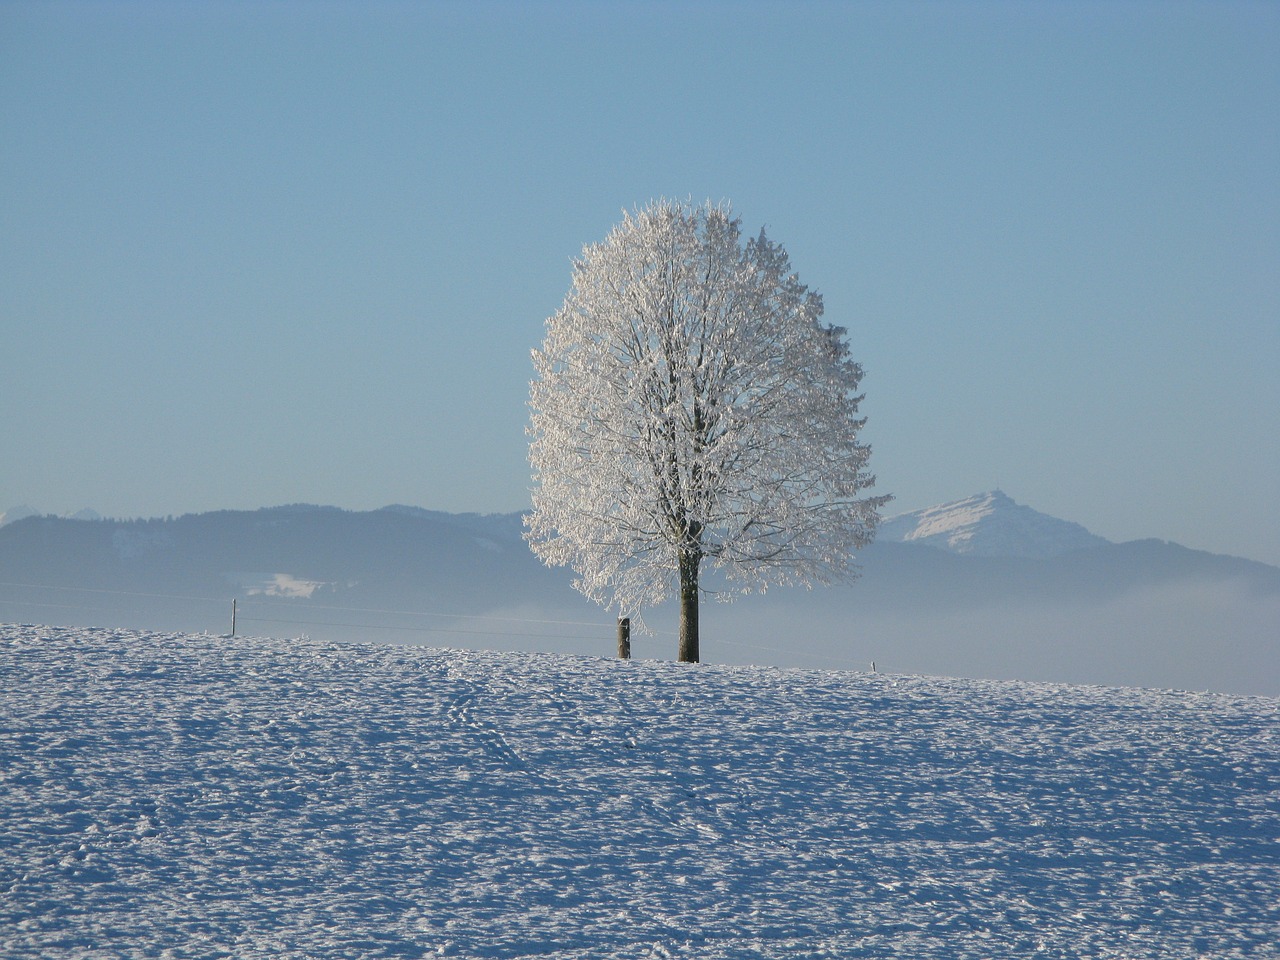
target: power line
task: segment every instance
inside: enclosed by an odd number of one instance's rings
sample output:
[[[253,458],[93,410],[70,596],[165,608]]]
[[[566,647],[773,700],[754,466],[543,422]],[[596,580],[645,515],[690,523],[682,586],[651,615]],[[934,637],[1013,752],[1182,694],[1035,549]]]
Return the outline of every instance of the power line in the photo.
[[[344,607],[335,605],[308,603],[306,609],[394,616],[427,617],[456,620],[585,627],[604,632],[612,629],[612,625],[589,621],[491,615]],[[408,631],[426,633],[465,634],[573,640],[590,638],[580,635],[572,635],[515,631],[504,632],[469,629],[461,627],[436,627],[334,622],[280,618],[240,616],[242,622],[274,623],[307,626],[324,626],[354,629]],[[224,604],[232,598],[225,597],[218,598],[58,585],[0,581],[0,587],[61,591],[113,596]],[[0,603],[34,607],[94,611],[106,611],[106,607],[53,603],[22,599],[10,600],[0,598]],[[250,598],[246,602],[259,608],[278,608],[283,605],[280,599]],[[246,601],[240,601],[242,608]]]
[[[59,590],[121,596],[139,597],[155,599],[170,599],[200,602],[224,603],[231,598],[196,597],[170,594],[150,593],[61,585],[36,584],[0,581],[0,586],[45,590]]]
[[[113,608],[75,604],[64,604],[19,600],[0,600],[0,604],[8,604],[14,606],[93,611],[108,611]]]
[[[524,623],[537,623],[555,625],[566,625],[585,626],[602,629],[610,629],[611,625],[590,621],[509,617],[495,615],[393,610],[378,608],[356,608],[312,603],[308,602],[306,607],[310,610],[327,610],[357,613],[371,613],[406,616],[436,617],[454,619],[472,619]],[[248,597],[245,602],[252,603],[270,604],[277,601],[256,599]]]
[[[440,627],[338,622],[271,617],[239,617],[241,622],[267,623],[368,630],[541,639],[583,640],[592,638],[581,634],[541,633],[469,629],[465,627]],[[614,625],[593,621],[588,621],[426,611],[413,611],[307,603],[305,609],[409,617],[430,617],[459,621],[475,621],[584,627],[603,632],[612,631]],[[71,586],[0,581],[0,587],[66,591],[115,596],[225,604],[231,597],[206,597]],[[26,600],[0,600],[0,603],[44,608],[89,611],[108,611],[106,607],[54,603]],[[734,647],[787,656],[794,655],[795,651],[719,637],[715,642]],[[280,607],[286,598],[250,597],[240,601],[241,605],[250,604],[259,607]],[[836,656],[823,655],[811,659],[853,666],[862,666],[859,662]],[[648,633],[658,637],[671,637],[673,632],[649,629]]]
[[[241,622],[286,624],[293,625],[338,627],[369,630],[387,630],[437,634],[480,635],[498,637],[510,637],[514,636],[545,639],[585,640],[592,637],[580,635],[572,635],[537,633],[523,633],[476,630],[463,628],[402,626],[396,625],[385,625],[271,618],[252,618],[240,617]],[[553,623],[554,621],[527,621]]]
[[[592,621],[516,617],[482,614],[470,614],[434,611],[413,611],[376,608],[356,608],[307,602],[307,610],[326,610],[355,613],[366,613],[401,616],[434,617],[448,619],[462,619],[556,625],[582,626],[605,630],[611,629],[613,625]],[[199,602],[228,603],[233,597],[205,597],[69,586],[0,581],[0,586],[44,590],[57,590],[154,599],[167,599]],[[283,602],[288,603],[290,598],[271,598],[250,596],[239,601],[243,604],[248,603],[257,605],[276,606]],[[280,621],[285,622],[305,622],[301,621]],[[10,601],[26,603],[30,601]]]

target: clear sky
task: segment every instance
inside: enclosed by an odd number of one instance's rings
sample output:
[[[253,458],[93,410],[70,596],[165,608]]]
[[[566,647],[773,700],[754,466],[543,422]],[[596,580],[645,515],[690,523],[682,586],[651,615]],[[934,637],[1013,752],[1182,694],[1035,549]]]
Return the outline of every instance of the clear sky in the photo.
[[[571,259],[633,207],[658,196],[732,201],[749,234],[763,225],[788,249],[801,280],[824,295],[828,321],[849,327],[853,355],[863,363],[872,465],[898,513],[1001,486],[1012,498],[1116,540],[1155,537],[1280,565],[1280,5],[1274,2],[636,3],[49,3],[0,1],[0,511],[18,503],[56,514],[91,507],[108,516],[153,516],[308,501],[362,510],[399,502],[452,511],[508,512],[528,506],[526,406],[531,351],[569,287]]]

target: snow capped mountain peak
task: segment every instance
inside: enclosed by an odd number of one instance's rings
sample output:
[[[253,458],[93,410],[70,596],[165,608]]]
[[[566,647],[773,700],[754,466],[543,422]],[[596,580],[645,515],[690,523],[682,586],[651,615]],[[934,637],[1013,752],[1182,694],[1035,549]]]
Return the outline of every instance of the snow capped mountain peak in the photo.
[[[20,505],[12,507],[0,514],[0,527],[28,517],[41,515],[38,511],[26,505]],[[85,508],[72,514],[65,514],[64,519],[85,520],[102,520],[102,516],[90,508]]]
[[[980,556],[1031,557],[1042,558],[1102,545],[1108,541],[1091,533],[1081,525],[1049,516],[1017,503],[999,489],[890,518],[881,523],[877,537],[882,541],[924,543],[952,553]]]

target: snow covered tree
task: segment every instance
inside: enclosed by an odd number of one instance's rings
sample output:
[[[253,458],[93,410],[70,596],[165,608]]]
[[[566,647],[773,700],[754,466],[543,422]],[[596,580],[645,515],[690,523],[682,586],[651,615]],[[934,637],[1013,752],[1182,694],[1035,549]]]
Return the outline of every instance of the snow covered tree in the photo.
[[[579,591],[629,617],[677,592],[680,602],[679,661],[698,662],[700,577],[706,564],[723,572],[721,598],[785,583],[810,584],[856,574],[851,553],[872,540],[886,496],[858,498],[875,480],[865,469],[871,449],[856,439],[866,420],[858,416],[860,367],[849,355],[842,328],[821,324],[822,298],[799,283],[784,249],[761,234],[742,243],[739,220],[727,206],[682,204],[663,200],[626,215],[603,242],[585,246],[565,302],[548,321],[545,342],[533,355],[536,376],[531,386],[530,457],[535,483],[525,538],[545,564],[572,566]]]

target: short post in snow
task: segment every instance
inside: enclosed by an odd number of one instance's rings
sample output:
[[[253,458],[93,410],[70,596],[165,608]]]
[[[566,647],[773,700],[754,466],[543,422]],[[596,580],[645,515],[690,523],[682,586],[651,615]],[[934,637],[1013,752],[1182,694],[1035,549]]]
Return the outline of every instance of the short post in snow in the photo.
[[[630,659],[631,654],[630,643],[630,618],[623,617],[618,619],[617,628],[617,634],[618,656],[621,659]]]
[[[236,623],[237,615],[237,600],[233,598],[232,620],[231,629],[231,637],[236,638],[236,631],[237,627]]]

